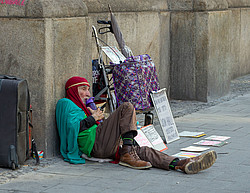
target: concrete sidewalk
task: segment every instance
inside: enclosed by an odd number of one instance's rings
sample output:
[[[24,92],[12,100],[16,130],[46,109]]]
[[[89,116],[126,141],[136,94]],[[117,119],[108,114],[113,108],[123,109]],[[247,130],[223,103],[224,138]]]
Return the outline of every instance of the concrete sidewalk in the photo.
[[[176,124],[179,132],[186,130],[191,131],[204,131],[208,136],[213,135],[217,135],[230,136],[229,144],[221,147],[210,147],[218,153],[218,158],[215,164],[209,169],[194,175],[188,175],[175,171],[167,171],[154,168],[147,170],[134,170],[114,164],[106,163],[87,162],[83,165],[71,165],[65,162],[60,159],[54,164],[20,176],[16,179],[14,179],[7,183],[0,185],[0,192],[44,192],[42,193],[65,192],[69,193],[78,192],[144,192],[142,193],[151,192],[190,192],[194,193],[209,192],[250,192],[250,156],[249,152],[250,144],[250,93],[243,95],[230,101],[175,119]],[[205,137],[196,139],[192,138],[183,138],[167,145],[169,149],[165,152],[171,155],[180,152],[181,148],[189,146]]]

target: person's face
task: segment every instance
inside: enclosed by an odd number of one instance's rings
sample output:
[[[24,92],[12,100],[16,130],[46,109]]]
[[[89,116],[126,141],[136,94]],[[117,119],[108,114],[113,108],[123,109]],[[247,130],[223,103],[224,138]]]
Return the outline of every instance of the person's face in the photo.
[[[87,86],[79,86],[78,89],[78,93],[80,97],[84,104],[86,104],[86,100],[90,97],[89,87]]]

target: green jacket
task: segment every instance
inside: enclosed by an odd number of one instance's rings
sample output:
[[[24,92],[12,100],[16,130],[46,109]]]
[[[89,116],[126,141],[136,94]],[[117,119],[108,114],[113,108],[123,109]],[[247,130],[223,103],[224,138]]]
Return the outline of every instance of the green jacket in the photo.
[[[81,158],[82,153],[86,154],[87,156],[91,157],[90,154],[92,150],[95,141],[96,129],[97,125],[94,125],[90,128],[86,130],[79,133],[80,125],[80,121],[87,117],[83,110],[74,103],[69,99],[65,98],[59,100],[56,106],[56,121],[60,139],[60,151],[65,160],[71,163],[78,164],[85,163],[85,159]]]

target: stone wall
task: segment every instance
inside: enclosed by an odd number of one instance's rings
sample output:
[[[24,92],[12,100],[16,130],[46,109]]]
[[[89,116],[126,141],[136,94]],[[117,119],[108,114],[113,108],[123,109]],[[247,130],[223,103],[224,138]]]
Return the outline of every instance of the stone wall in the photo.
[[[231,48],[230,53],[231,53],[233,57],[232,61],[234,65],[232,67],[232,77],[230,78],[234,78],[250,73],[250,35],[249,37],[250,29],[250,1],[248,4],[249,9],[245,7],[241,8],[230,8],[231,13],[230,22],[230,40],[229,40],[231,45],[230,48]]]
[[[110,4],[120,26],[127,44],[131,48],[135,55],[147,53],[151,56],[156,64],[161,86],[168,88],[169,96],[174,99],[195,100],[206,101],[223,96],[228,93],[231,79],[241,76],[250,72],[249,55],[249,27],[249,1],[240,0],[235,1],[231,0],[176,0],[160,1],[154,2],[149,0],[144,2],[138,1],[135,7],[134,1],[117,1],[114,3],[107,1],[103,4],[98,1],[84,0],[89,10],[89,17],[92,24],[98,27],[96,23],[97,19],[110,19],[107,5]],[[108,44],[117,46],[116,42],[112,34],[101,36]],[[92,47],[92,52],[95,56],[95,47]]]
[[[160,0],[156,1],[152,0],[138,1],[131,0],[127,1],[119,0],[114,1],[110,0],[102,1],[104,2],[89,0],[84,1],[88,8],[90,21],[97,29],[104,26],[97,24],[97,20],[110,20],[110,15],[108,5],[109,3],[121,30],[126,44],[126,45],[130,47],[134,55],[145,54],[149,54],[152,58],[156,66],[158,73],[161,87],[165,87],[168,88],[169,84],[169,50],[170,41],[169,30],[170,14],[168,11],[168,5],[166,0]],[[99,35],[99,37],[109,45],[119,47],[112,32],[104,35]],[[92,59],[97,57],[95,42],[92,38]]]
[[[171,98],[189,100],[193,100],[206,101],[223,96],[229,92],[230,81],[234,78],[250,73],[250,66],[249,59],[250,55],[249,36],[250,29],[249,16],[250,12],[249,8],[249,1],[203,0],[169,0],[171,27],[171,49],[170,92]]]
[[[49,1],[29,0],[23,7],[15,5],[0,5],[0,74],[7,74],[17,76],[28,80],[31,97],[31,102],[33,109],[33,123],[34,127],[33,134],[36,140],[38,149],[44,151],[46,156],[50,156],[58,152],[58,137],[55,122],[55,106],[58,99],[62,98],[65,94],[64,86],[67,79],[74,75],[80,75],[91,79],[91,74],[85,72],[91,72],[91,58],[87,56],[91,55],[91,50],[87,47],[90,43],[91,35],[89,21],[85,4],[81,1],[61,1]]]

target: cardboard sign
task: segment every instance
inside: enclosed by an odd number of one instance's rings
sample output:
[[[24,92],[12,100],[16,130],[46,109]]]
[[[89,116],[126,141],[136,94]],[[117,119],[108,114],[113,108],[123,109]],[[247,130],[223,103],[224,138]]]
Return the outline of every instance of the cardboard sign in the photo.
[[[137,136],[134,137],[134,138],[140,147],[147,146],[152,148],[153,146],[151,143],[142,131],[141,129],[139,130],[137,130]]]
[[[168,149],[166,145],[163,141],[162,139],[152,124],[142,127],[138,130],[137,129],[138,133],[137,136],[135,138],[136,142],[138,143],[140,147],[145,146],[151,147],[157,150],[162,152],[163,151]]]
[[[165,88],[158,91],[152,91],[151,96],[157,114],[159,119],[160,123],[162,129],[167,143],[170,143],[176,140],[180,139],[172,113],[170,107],[167,97],[166,92],[166,88]]]
[[[213,146],[218,147],[222,146],[226,144],[228,144],[228,142],[222,141],[213,141],[205,140],[201,140],[201,141],[194,143],[193,144],[205,146]]]
[[[191,158],[201,155],[201,153],[187,152],[180,152],[171,156],[177,157],[184,158],[182,157],[187,158]]]
[[[126,59],[124,55],[114,46],[105,46],[101,48],[103,49],[102,50],[108,57],[112,62],[112,63],[116,64],[120,64],[120,62],[122,62]]]

